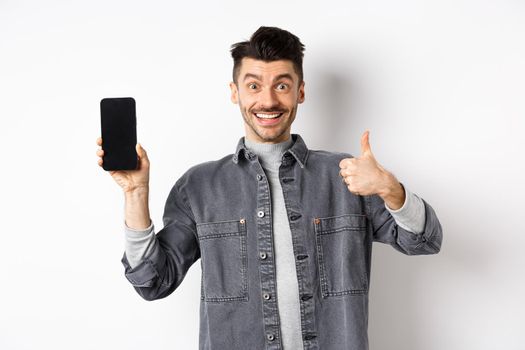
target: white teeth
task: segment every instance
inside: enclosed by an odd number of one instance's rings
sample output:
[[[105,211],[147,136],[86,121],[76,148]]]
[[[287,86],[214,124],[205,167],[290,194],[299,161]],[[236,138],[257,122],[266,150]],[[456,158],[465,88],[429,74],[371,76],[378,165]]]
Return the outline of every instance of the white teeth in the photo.
[[[269,119],[271,119],[279,117],[282,113],[276,114],[264,114],[256,113],[256,116],[260,118]]]

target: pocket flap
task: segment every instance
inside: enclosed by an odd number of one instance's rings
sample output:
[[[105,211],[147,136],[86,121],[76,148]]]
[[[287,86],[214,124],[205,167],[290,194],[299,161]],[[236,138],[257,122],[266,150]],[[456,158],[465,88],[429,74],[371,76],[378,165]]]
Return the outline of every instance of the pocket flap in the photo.
[[[238,220],[234,220],[214,222],[204,223],[198,223],[196,226],[199,239],[217,238],[229,236],[237,236],[246,233],[245,219],[240,219]]]
[[[320,234],[331,233],[336,232],[340,230],[346,229],[355,230],[360,230],[366,228],[366,216],[358,214],[346,214],[342,215],[330,217],[318,218],[314,220],[316,228],[316,232]]]

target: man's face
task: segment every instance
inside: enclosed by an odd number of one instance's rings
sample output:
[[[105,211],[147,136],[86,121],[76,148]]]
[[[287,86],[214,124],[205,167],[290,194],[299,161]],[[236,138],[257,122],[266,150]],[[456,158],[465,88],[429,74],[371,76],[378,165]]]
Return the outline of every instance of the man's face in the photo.
[[[243,58],[236,85],[233,81],[230,85],[232,102],[239,105],[245,124],[246,139],[262,143],[278,143],[287,140],[290,136],[291,125],[295,118],[298,104],[304,102],[304,81],[299,84],[299,78],[293,67],[293,63],[288,60],[280,60],[269,62],[247,58]]]

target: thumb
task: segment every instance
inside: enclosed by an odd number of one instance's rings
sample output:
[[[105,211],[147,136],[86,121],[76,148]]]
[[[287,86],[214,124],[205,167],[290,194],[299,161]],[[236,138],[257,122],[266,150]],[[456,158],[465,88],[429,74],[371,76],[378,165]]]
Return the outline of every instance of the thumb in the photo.
[[[366,130],[363,134],[361,138],[361,156],[370,155],[372,155],[373,156],[369,141],[369,130]]]
[[[140,160],[145,159],[143,160],[148,160],[147,154],[145,150],[143,149],[141,144],[139,143],[137,143],[136,146],[136,150],[138,157],[139,155]]]

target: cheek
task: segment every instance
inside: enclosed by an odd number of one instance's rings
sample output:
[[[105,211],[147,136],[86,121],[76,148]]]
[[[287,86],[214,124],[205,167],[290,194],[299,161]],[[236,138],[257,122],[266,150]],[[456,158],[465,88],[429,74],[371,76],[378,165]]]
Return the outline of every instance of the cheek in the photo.
[[[294,103],[298,100],[299,96],[298,91],[292,90],[285,93],[284,93],[280,96],[283,101],[285,100],[289,103]]]
[[[240,106],[241,106],[248,109],[252,107],[256,102],[256,100],[253,96],[247,95],[241,95],[240,93],[239,98],[239,102]]]
[[[281,99],[281,103],[289,107],[289,109],[294,109],[298,102],[298,95],[296,94],[291,94],[286,96],[285,96]]]

